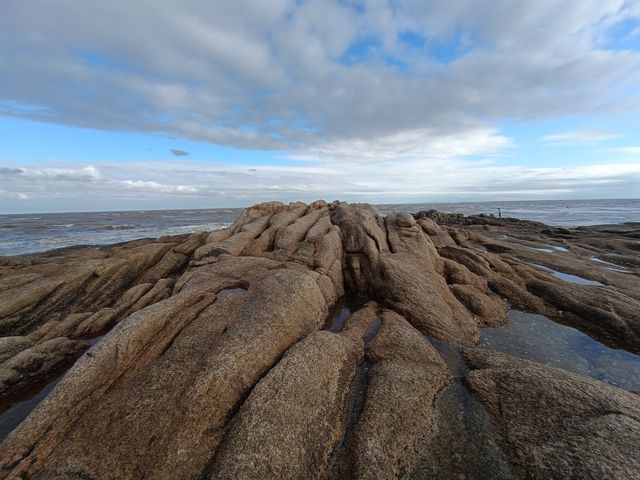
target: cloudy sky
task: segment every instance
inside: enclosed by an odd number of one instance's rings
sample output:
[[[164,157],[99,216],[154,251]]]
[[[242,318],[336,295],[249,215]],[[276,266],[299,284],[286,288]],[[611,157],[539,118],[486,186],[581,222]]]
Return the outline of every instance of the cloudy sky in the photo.
[[[640,1],[608,0],[431,0],[112,0],[105,2],[78,0],[2,0],[0,7],[0,212],[23,212],[242,206],[269,199],[291,200],[338,199],[384,203],[399,202],[640,197]]]

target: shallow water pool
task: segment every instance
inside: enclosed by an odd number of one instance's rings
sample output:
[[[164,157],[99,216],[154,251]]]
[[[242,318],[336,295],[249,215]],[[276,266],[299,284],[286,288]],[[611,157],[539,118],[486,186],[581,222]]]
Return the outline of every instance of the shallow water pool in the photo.
[[[601,264],[604,269],[621,273],[633,273],[629,270],[621,266],[598,258],[594,256],[590,256],[588,260]]]
[[[8,405],[0,406],[4,410],[0,415],[0,441],[4,440],[31,412],[53,389],[65,374],[63,373],[58,375],[43,386],[40,384],[34,385],[28,393],[23,393],[20,398],[15,401],[9,401]]]
[[[605,286],[600,282],[584,278],[579,276],[558,271],[552,269],[543,265],[538,264],[534,264],[535,267],[542,269],[549,272],[553,274],[553,276],[561,280],[568,282],[582,285],[597,286]]]
[[[589,336],[574,328],[557,323],[542,315],[533,314],[512,310],[508,312],[509,324],[503,327],[482,329],[479,346],[582,374],[631,391],[640,392],[640,356],[623,350],[608,347]]]

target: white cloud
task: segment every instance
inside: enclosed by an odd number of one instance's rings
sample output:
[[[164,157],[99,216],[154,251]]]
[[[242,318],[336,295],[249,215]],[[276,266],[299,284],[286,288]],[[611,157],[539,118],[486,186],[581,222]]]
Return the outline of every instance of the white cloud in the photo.
[[[603,150],[604,152],[608,153],[619,154],[640,155],[640,146],[626,146],[628,147],[623,147],[611,148]]]
[[[197,188],[191,186],[179,185],[172,186],[172,185],[161,184],[154,181],[130,180],[125,180],[120,183],[130,189],[144,190],[148,191],[166,193],[186,193],[190,194],[199,192]]]
[[[0,201],[6,209],[21,195],[28,195],[32,211],[49,210],[52,205],[69,205],[86,209],[177,208],[243,206],[256,202],[275,199],[312,201],[319,198],[382,203],[424,201],[497,200],[537,198],[595,198],[629,196],[640,190],[640,164],[636,162],[618,162],[558,167],[532,168],[457,160],[446,158],[428,160],[416,157],[386,158],[346,161],[324,157],[314,159],[308,158],[299,166],[232,166],[183,161],[104,164],[97,166],[103,174],[99,181],[74,182],[73,187],[52,177],[44,178],[37,182],[17,176],[0,177]]]
[[[479,130],[491,129],[505,117],[524,121],[562,115],[637,111],[640,58],[637,52],[607,50],[605,39],[611,26],[638,13],[634,1],[539,0],[535,2],[418,0],[378,0],[374,2],[347,2],[340,0],[278,0],[258,3],[248,0],[168,2],[115,0],[99,3],[74,0],[63,2],[6,0],[0,20],[0,56],[7,67],[0,76],[0,113],[33,119],[105,129],[158,132],[235,147],[351,154],[355,149],[382,154],[432,151],[418,132],[427,132],[430,137],[470,136]],[[352,45],[362,39],[375,39],[374,55],[347,67],[339,61]],[[466,53],[444,65],[438,59],[438,48],[459,42]],[[401,34],[409,31],[425,39],[425,49],[402,43]]]
[[[72,182],[76,181],[83,182],[87,182],[96,181],[102,179],[102,175],[98,169],[91,165],[75,168],[39,167],[16,168],[0,167],[0,176],[10,176],[16,179],[27,179],[33,181],[45,180],[67,182]]]
[[[148,202],[152,206],[176,207],[185,199],[205,205],[243,205],[264,199],[313,200],[318,197],[391,201],[408,199],[527,196],[605,196],[640,190],[639,171],[623,161],[548,169],[506,165],[517,145],[497,127],[510,120],[520,124],[552,118],[590,115],[608,119],[640,111],[640,53],[610,47],[610,30],[619,22],[640,15],[638,3],[621,0],[538,0],[534,2],[483,0],[375,0],[363,2],[336,0],[274,0],[267,2],[233,0],[169,2],[112,0],[108,2],[29,0],[4,0],[0,20],[0,58],[4,67],[0,76],[0,115],[107,130],[160,134],[241,148],[281,151],[295,166],[206,164],[187,161],[121,163],[0,166],[0,198],[5,203],[26,195],[34,205],[95,205],[99,208],[128,208],[136,202]],[[549,134],[541,140],[549,146],[597,144],[619,137],[621,132],[578,130]],[[637,153],[634,146],[604,151],[618,158]],[[424,47],[406,44],[402,39],[407,31],[424,41]]]
[[[458,134],[443,135],[431,130],[409,130],[378,138],[367,141],[362,139],[340,140],[328,143],[311,149],[319,155],[337,158],[362,159],[389,159],[407,157],[420,157],[432,159],[455,158],[473,155],[492,155],[501,153],[511,145],[511,141],[493,129],[468,129]]]
[[[556,134],[552,134],[542,137],[543,142],[556,145],[594,144],[618,138],[623,135],[620,133],[614,132],[587,130],[575,130]]]

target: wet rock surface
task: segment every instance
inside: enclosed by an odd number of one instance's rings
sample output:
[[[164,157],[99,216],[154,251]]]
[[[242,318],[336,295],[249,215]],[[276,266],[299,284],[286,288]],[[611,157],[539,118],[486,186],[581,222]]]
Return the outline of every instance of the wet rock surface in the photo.
[[[317,202],[310,204],[269,202],[246,209],[230,228],[209,233],[138,241],[101,248],[82,247],[26,256],[0,258],[0,409],[17,425],[0,446],[0,476],[8,478],[622,478],[636,478],[640,469],[640,410],[638,395],[582,375],[476,346],[484,328],[499,329],[507,323],[509,309],[526,311],[578,330],[608,348],[625,349],[631,357],[640,352],[640,268],[637,225],[561,229],[525,221],[478,216],[465,217],[438,212],[394,213],[383,218],[372,205]],[[591,281],[568,282],[554,271]]]

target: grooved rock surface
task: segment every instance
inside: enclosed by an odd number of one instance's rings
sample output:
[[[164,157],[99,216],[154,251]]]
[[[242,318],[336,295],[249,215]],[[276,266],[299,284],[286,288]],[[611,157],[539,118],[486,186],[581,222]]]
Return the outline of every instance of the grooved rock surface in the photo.
[[[581,330],[609,345],[640,353],[640,286],[634,227],[556,229],[537,223],[480,216],[465,217],[434,212],[380,214],[372,205],[317,201],[311,204],[270,202],[245,209],[232,226],[216,232],[142,240],[101,248],[81,247],[19,257],[0,257],[0,428],[6,416],[22,420],[0,445],[0,477],[92,479],[259,478],[392,478],[455,477],[454,465],[479,465],[478,473],[494,472],[497,478],[561,478],[633,478],[639,467],[638,395],[577,375],[473,347],[483,327],[504,325],[509,307],[542,314]],[[68,369],[38,405],[33,391]],[[592,261],[595,256],[620,267],[612,270]],[[591,286],[565,280],[578,276],[591,280]],[[465,478],[479,478],[471,467],[462,470]],[[487,435],[467,434],[480,424]],[[456,461],[437,458],[449,454],[448,441]]]
[[[337,206],[332,215],[333,221],[341,228],[345,242],[345,275],[352,289],[363,295],[378,299],[409,318],[413,325],[424,334],[454,342],[465,343],[479,339],[479,331],[473,316],[456,298],[448,288],[445,279],[438,273],[442,262],[432,242],[424,233],[410,214],[390,214],[383,223],[373,206],[367,205],[343,205]]]
[[[49,340],[23,349],[0,364],[0,397],[13,389],[17,389],[27,386],[31,380],[40,376],[45,376],[58,368],[66,361],[77,356],[86,349],[87,343],[80,341],[74,341],[63,337]]]
[[[354,478],[372,479],[403,478],[412,472],[432,435],[435,418],[434,402],[436,395],[453,379],[445,363],[425,338],[396,313],[386,311],[381,314],[382,322],[380,330],[369,346],[368,356],[372,364],[369,374],[366,401],[356,429],[353,451],[354,463]]]
[[[322,331],[312,333],[289,350],[282,360],[257,384],[231,424],[229,431],[213,465],[210,478],[318,478],[324,469],[333,446],[339,440],[341,419],[344,414],[344,400],[362,354],[362,341],[355,341],[343,335]]]

